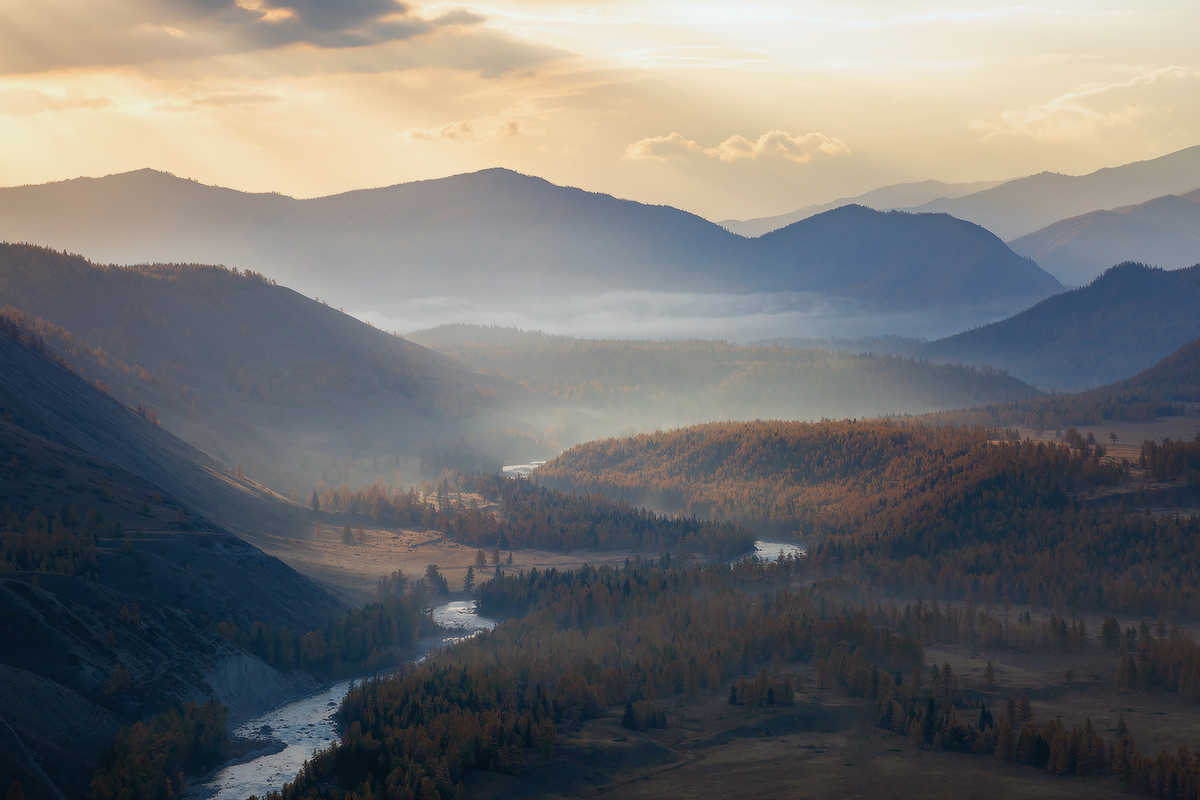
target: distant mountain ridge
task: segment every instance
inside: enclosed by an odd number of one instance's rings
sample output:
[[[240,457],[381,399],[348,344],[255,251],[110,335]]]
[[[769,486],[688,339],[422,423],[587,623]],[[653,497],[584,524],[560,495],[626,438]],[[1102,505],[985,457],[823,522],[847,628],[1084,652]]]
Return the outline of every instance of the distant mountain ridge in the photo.
[[[991,231],[945,214],[917,215],[900,211],[879,212],[861,205],[850,205],[819,214],[753,240],[755,248],[727,261],[731,269],[757,272],[759,290],[791,281],[791,288],[869,299],[886,298],[891,307],[926,308],[952,296],[965,305],[982,305],[1004,297],[1011,280],[1031,296],[1045,297],[1061,290],[1061,284],[1032,261],[1014,255]]]
[[[880,211],[914,207],[937,199],[960,197],[1000,185],[1003,181],[984,181],[949,184],[932,179],[927,181],[896,184],[879,188],[854,197],[846,197],[827,203],[810,205],[785,214],[741,220],[733,219],[722,220],[718,224],[733,232],[743,236],[753,238],[821,213],[848,205],[860,205]]]
[[[1111,209],[1141,203],[1167,195],[1188,192],[1200,186],[1200,144],[1157,158],[1099,170],[1082,176],[1074,176],[1046,172],[1006,182],[996,187],[955,199],[939,199],[907,209],[918,212],[946,213],[982,225],[1007,241],[1029,234],[1055,222],[1101,209]]]
[[[1051,297],[1011,318],[918,346],[912,354],[929,360],[989,365],[1008,369],[1012,374],[1041,388],[1072,392],[1120,381],[1153,365],[1184,344],[1200,336],[1200,266],[1171,271],[1126,262],[1108,270],[1088,286]]]
[[[547,335],[541,332],[456,324],[408,334],[409,338],[487,374],[500,375],[558,397],[564,403],[587,409],[595,418],[612,420],[606,429],[592,428],[591,435],[633,429],[665,429],[717,419],[820,419],[826,417],[862,417],[964,407],[1039,395],[1033,388],[998,371],[969,369],[886,355],[856,355],[790,347],[744,346],[711,340],[596,340]]]
[[[1066,284],[1084,285],[1114,261],[1134,260],[1169,269],[1177,269],[1200,263],[1200,189],[1180,195],[1167,195],[1136,205],[1110,210],[1101,210],[1064,220],[1010,242],[1012,250],[1034,259]]]
[[[558,296],[620,291],[728,293],[767,292],[825,292],[888,305],[900,297],[911,303],[961,307],[979,300],[970,293],[978,280],[991,281],[988,301],[1018,308],[1060,289],[1057,281],[971,226],[924,214],[891,218],[870,210],[828,212],[760,239],[748,240],[692,214],[664,206],[651,206],[566,187],[499,168],[475,173],[306,200],[211,187],[150,170],[43,185],[0,189],[0,239],[32,242],[88,254],[97,261],[218,263],[259,271],[298,289],[358,309],[375,309],[415,297],[468,296],[491,302],[521,300],[533,292]],[[870,240],[885,248],[910,247],[914,252],[870,251],[861,246]],[[902,269],[920,262],[921,274],[908,278]]]

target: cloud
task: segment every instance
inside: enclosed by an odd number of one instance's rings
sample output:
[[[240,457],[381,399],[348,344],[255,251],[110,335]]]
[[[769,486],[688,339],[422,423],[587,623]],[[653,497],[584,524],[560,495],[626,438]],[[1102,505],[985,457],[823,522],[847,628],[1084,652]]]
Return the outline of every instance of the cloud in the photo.
[[[283,99],[282,93],[274,91],[239,85],[221,85],[213,88],[176,91],[164,102],[156,107],[161,110],[184,110],[197,106],[211,106],[220,107],[261,105],[277,102]]]
[[[740,135],[733,136],[713,147],[706,147],[675,132],[669,135],[643,139],[627,146],[625,153],[627,158],[634,160],[662,160],[699,155],[727,162],[754,160],[764,156],[779,157],[802,165],[820,157],[833,157],[849,155],[850,149],[846,143],[818,132],[798,136],[781,130],[772,130],[752,141]]]
[[[52,92],[34,88],[19,87],[0,91],[0,115],[9,116],[28,116],[50,111],[103,108],[111,105],[112,101],[109,97],[96,95],[80,91],[66,91]]]
[[[1200,89],[1200,72],[1172,65],[1121,83],[1084,85],[1041,104],[1031,105],[1021,110],[1009,110],[1001,113],[999,121],[974,120],[969,125],[969,129],[983,132],[988,137],[999,135],[1021,136],[1044,141],[1070,141],[1092,138],[1106,130],[1156,124],[1159,118],[1194,106],[1194,98]]]
[[[484,144],[516,136],[542,135],[542,130],[528,127],[527,123],[518,118],[508,118],[501,116],[493,116],[468,121],[454,122],[430,128],[411,128],[402,132],[401,136],[408,139],[434,141],[446,141],[473,144]]]
[[[30,73],[62,68],[129,65],[195,59],[275,49],[292,45],[305,45],[321,49],[358,48],[418,38],[434,32],[483,26],[485,17],[463,10],[452,10],[431,19],[399,0],[90,0],[85,5],[69,0],[8,0],[0,8],[0,74]]]
[[[774,130],[764,134],[752,142],[741,136],[733,136],[716,147],[705,151],[706,155],[730,162],[748,159],[752,160],[764,155],[778,156],[796,163],[807,163],[819,156],[833,156],[849,155],[849,147],[841,140],[828,137],[821,133],[814,133],[798,136],[779,130]]]
[[[635,160],[665,160],[669,158],[705,153],[704,148],[697,142],[687,139],[677,132],[673,132],[669,135],[647,138],[629,145],[626,149],[626,157]]]

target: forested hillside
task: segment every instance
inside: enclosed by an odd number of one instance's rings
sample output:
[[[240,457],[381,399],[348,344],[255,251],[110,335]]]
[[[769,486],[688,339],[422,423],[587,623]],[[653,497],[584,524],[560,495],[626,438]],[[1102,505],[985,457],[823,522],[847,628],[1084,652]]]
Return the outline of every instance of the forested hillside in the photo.
[[[554,551],[627,549],[649,554],[680,550],[728,559],[752,551],[754,536],[749,530],[731,523],[659,515],[629,503],[613,501],[600,494],[563,493],[537,486],[527,479],[510,479],[496,474],[461,474],[452,488],[445,478],[439,483],[432,501],[415,489],[390,492],[380,483],[353,492],[347,487],[336,490],[324,486],[312,494],[319,508],[355,515],[369,515],[378,524],[392,528],[435,529],[455,541],[485,548],[513,549],[530,547]],[[460,496],[463,491],[482,498],[489,507],[481,508],[475,498],[464,504]]]
[[[532,401],[532,394],[501,379],[479,375],[448,362],[446,358],[370,326],[253,273],[200,265],[156,265],[128,268],[99,266],[79,257],[25,245],[0,245],[0,305],[49,343],[80,374],[102,386],[127,405],[146,405],[169,430],[211,455],[286,494],[316,482],[337,461],[354,464],[363,483],[389,471],[378,464],[385,459],[415,474],[420,455],[440,441],[474,434],[509,443],[508,451],[518,454],[523,443],[537,456],[536,438],[513,412]]]
[[[916,347],[912,354],[932,361],[981,364],[1007,369],[1011,374],[1044,390],[1076,391],[1117,382],[1153,365],[1184,344],[1200,337],[1200,267],[1168,271],[1134,263],[1115,265],[1089,285],[1052,297],[1010,318]]]
[[[1033,259],[1067,285],[1083,285],[1090,282],[1112,263],[1124,261],[1137,261],[1169,269],[1181,269],[1200,263],[1200,189],[1178,195],[1169,195],[1128,207],[1096,211],[1063,220],[1010,242],[1014,250]]]
[[[82,796],[101,750],[121,726],[185,700],[216,697],[240,718],[312,684],[312,677],[283,675],[210,626],[219,624],[246,629],[261,626],[304,633],[327,630],[346,611],[341,599],[230,533],[248,528],[259,534],[287,531],[295,510],[167,433],[144,410],[124,406],[70,369],[34,330],[0,316],[0,633],[5,643],[0,649],[0,714],[5,722],[0,769],[19,780],[30,797]],[[248,684],[230,678],[237,674],[252,677]]]
[[[462,797],[471,774],[486,771],[520,775],[532,760],[551,761],[560,742],[559,731],[573,733],[582,724],[624,704],[623,724],[630,731],[668,726],[664,704],[674,695],[728,694],[727,683],[774,659],[772,673],[735,684],[736,702],[751,706],[808,704],[791,676],[781,672],[780,659],[829,657],[837,640],[841,649],[857,649],[859,662],[908,671],[923,662],[920,642],[877,629],[863,615],[821,618],[817,603],[805,594],[781,591],[760,602],[743,587],[769,574],[778,583],[782,571],[765,572],[757,565],[731,569],[728,565],[685,571],[642,562],[622,570],[585,568],[572,573],[533,573],[494,579],[481,591],[480,604],[489,613],[528,608],[528,614],[434,656],[409,673],[364,683],[349,695],[339,714],[347,733],[342,742],[318,754],[296,780],[268,798],[295,799],[334,779],[345,789],[344,797]]]
[[[996,370],[932,364],[896,356],[781,347],[744,346],[718,341],[587,340],[512,329],[465,325],[449,325],[408,334],[408,338],[482,372],[498,375],[553,395],[565,403],[607,416],[610,426],[592,425],[595,436],[628,427],[643,429],[722,419],[856,417],[967,407],[1037,395],[1034,389]]]
[[[813,566],[881,583],[894,592],[937,593],[947,597],[1027,600],[1037,605],[1156,613],[1168,607],[1200,613],[1200,550],[1196,545],[1200,524],[1196,517],[1149,517],[1116,508],[1087,508],[1080,501],[1081,490],[1127,481],[1131,466],[1103,458],[1103,447],[1076,436],[1061,444],[1006,441],[1008,434],[996,429],[935,428],[889,422],[840,422],[817,423],[719,423],[669,432],[595,442],[572,449],[539,470],[539,479],[549,484],[646,499],[710,518],[735,520],[759,529],[791,531],[809,541]]]
[[[1046,396],[947,413],[930,415],[927,420],[939,424],[978,424],[1028,427],[1036,431],[1063,430],[1068,427],[1102,425],[1106,422],[1151,422],[1159,418],[1198,413],[1200,401],[1200,339],[1184,345],[1158,363],[1126,380],[1083,392]]]

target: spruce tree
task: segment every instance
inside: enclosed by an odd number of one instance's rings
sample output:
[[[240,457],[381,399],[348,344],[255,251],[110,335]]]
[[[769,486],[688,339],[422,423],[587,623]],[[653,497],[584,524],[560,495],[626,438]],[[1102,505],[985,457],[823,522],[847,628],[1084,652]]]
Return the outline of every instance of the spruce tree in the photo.
[[[636,731],[638,727],[636,715],[631,701],[627,701],[622,719],[622,726],[627,729]]]

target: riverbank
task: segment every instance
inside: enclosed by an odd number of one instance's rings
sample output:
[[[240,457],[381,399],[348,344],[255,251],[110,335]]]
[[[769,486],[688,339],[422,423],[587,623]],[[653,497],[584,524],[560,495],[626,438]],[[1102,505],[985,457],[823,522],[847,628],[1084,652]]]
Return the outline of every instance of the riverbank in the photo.
[[[241,723],[230,732],[234,741],[247,743],[247,750],[205,778],[190,783],[184,794],[185,800],[245,800],[252,795],[261,797],[280,788],[295,777],[305,761],[317,751],[335,742],[338,737],[336,714],[342,700],[356,682],[376,676],[367,675],[334,682],[301,697],[295,697]],[[433,620],[445,631],[442,635],[421,639],[413,655],[404,664],[419,663],[432,652],[455,643],[482,630],[493,628],[496,621],[477,615],[472,600],[453,600],[434,607],[431,613]]]

